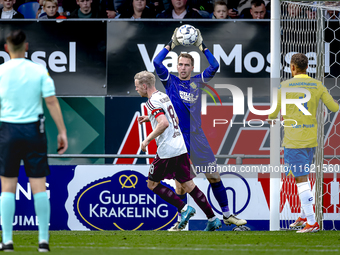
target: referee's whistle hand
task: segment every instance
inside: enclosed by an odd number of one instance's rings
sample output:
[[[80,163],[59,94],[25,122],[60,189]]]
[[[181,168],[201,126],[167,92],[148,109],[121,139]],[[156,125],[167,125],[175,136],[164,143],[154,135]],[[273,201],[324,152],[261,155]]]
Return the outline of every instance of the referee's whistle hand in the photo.
[[[67,149],[68,147],[68,142],[66,134],[59,134],[57,138],[58,140],[58,150],[57,150],[59,155],[63,154]]]

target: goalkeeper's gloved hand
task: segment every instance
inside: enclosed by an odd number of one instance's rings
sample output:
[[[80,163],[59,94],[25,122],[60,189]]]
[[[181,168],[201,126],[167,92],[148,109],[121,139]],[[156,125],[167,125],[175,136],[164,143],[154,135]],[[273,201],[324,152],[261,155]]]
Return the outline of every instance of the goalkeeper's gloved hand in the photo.
[[[203,42],[203,39],[201,33],[199,29],[196,29],[198,33],[198,36],[196,42],[192,45],[196,46],[203,52],[206,47]]]
[[[178,41],[176,36],[178,28],[179,27],[177,27],[174,32],[170,41],[167,45],[171,46],[170,47],[170,51],[174,49],[176,46],[180,45]]]

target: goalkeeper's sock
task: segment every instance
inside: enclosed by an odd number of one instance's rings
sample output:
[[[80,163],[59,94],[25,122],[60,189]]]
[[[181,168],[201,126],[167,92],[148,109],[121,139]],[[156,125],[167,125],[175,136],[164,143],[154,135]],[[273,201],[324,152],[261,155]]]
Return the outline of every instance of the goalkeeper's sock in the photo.
[[[186,204],[187,204],[187,194],[186,193],[183,195],[179,195],[176,193],[177,196]],[[181,213],[179,210],[178,215],[178,220],[180,223],[181,219]]]
[[[170,189],[160,183],[153,189],[153,192],[167,202],[175,206],[178,210],[179,211],[181,211],[185,205],[185,203]]]
[[[212,183],[211,184],[212,190],[214,195],[222,210],[223,215],[228,218],[231,214],[228,205],[228,200],[224,185],[223,185],[222,181],[218,181],[220,182]]]
[[[2,232],[2,242],[6,244],[8,241],[12,241],[13,223],[14,216],[15,210],[15,194],[10,192],[2,192],[1,201],[1,212]]]
[[[301,203],[301,206],[306,215],[307,221],[309,225],[314,225],[316,221],[315,220],[315,216],[313,208],[313,202],[314,198],[310,187],[308,182],[303,182],[301,183],[297,183],[298,191]]]

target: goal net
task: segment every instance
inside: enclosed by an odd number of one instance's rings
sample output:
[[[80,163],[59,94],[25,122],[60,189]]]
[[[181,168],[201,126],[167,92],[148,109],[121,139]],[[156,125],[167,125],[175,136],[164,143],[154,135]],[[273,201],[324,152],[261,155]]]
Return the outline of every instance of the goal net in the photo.
[[[321,80],[335,99],[339,99],[340,91],[340,2],[333,2],[327,1],[313,2],[281,1],[281,61],[282,65],[281,76],[281,80],[291,79],[291,75],[289,65],[292,55],[298,52],[303,53],[309,58],[309,65],[306,73],[311,77]],[[315,207],[316,219],[323,230],[340,230],[340,204],[339,200],[340,166],[340,127],[339,123],[340,117],[337,113],[328,112],[326,107],[320,101],[317,115],[318,125],[318,145],[309,177],[310,184],[315,198]],[[281,178],[280,203],[280,225],[281,229],[289,229],[289,225],[295,221],[299,216],[301,210],[299,197],[294,178],[287,177],[283,174]],[[281,133],[283,136],[283,129]]]

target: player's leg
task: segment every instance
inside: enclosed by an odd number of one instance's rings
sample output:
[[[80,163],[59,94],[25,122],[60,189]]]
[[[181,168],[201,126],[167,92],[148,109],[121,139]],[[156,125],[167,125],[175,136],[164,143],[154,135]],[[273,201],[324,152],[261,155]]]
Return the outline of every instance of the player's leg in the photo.
[[[305,227],[307,223],[307,218],[304,209],[305,206],[302,206],[302,200],[301,196],[304,197],[309,195],[307,190],[307,192],[302,191],[307,187],[303,184],[301,186],[301,183],[305,183],[306,182],[309,187],[308,178],[302,179],[301,177],[299,177],[295,178],[298,189],[298,193],[300,198],[301,204],[301,211],[299,216],[294,222],[289,225],[290,228],[303,228]],[[300,189],[299,187],[300,185]]]
[[[179,212],[181,212],[182,216],[180,223],[179,222],[178,227],[179,229],[183,229],[186,225],[188,221],[195,213],[195,209],[190,206],[189,206],[182,201],[172,190],[158,182],[153,181],[149,178],[147,186],[151,190],[165,201],[171,204],[176,207]]]
[[[189,194],[195,201],[196,203],[202,210],[206,215],[209,220],[207,228],[204,230],[212,231],[220,227],[220,220],[216,218],[214,213],[206,197],[202,191],[196,186],[192,180],[196,175],[193,170],[188,154],[183,154],[178,157],[175,166],[178,166],[176,172],[175,178],[181,185],[185,192]],[[185,219],[180,222],[184,222],[187,223]],[[182,218],[185,217],[182,213]],[[179,226],[181,229],[181,224]]]
[[[23,157],[26,175],[29,179],[31,185],[34,201],[34,207],[39,223],[38,229],[39,231],[39,239],[38,252],[46,252],[50,251],[49,246],[49,239],[50,207],[50,202],[46,190],[46,178],[50,173],[47,158],[47,143],[46,134],[40,132],[39,123],[26,124],[26,142],[25,153]]]
[[[15,196],[16,188],[19,172],[22,149],[22,135],[21,129],[22,125],[18,125],[7,123],[2,123],[0,134],[0,165],[1,187],[1,191],[2,191],[0,208],[2,225],[2,241],[0,250],[7,251],[13,251],[13,241],[12,237],[13,227],[13,222],[15,210]]]
[[[176,180],[175,181],[175,191],[177,196],[186,204],[187,202],[187,195],[185,191],[182,187],[180,183]],[[167,231],[179,231],[183,230],[178,228],[179,224],[180,223],[182,218],[181,217],[181,213],[182,212],[178,211],[178,215],[177,222]],[[184,227],[185,229],[185,226]]]
[[[299,196],[301,203],[301,208],[304,212],[307,222],[304,227],[303,229],[297,231],[297,233],[316,232],[318,232],[320,229],[319,225],[316,221],[313,206],[314,197],[309,183],[308,180],[308,175],[304,175],[306,176],[300,176],[295,178],[298,189]]]
[[[38,228],[39,230],[39,251],[49,251],[49,233],[50,211],[50,202],[48,196],[46,192],[46,176],[41,178],[28,178],[31,185],[34,200],[34,204],[35,212],[38,218],[39,224]]]
[[[213,193],[221,208],[223,215],[223,219],[224,223],[228,226],[229,225],[234,224],[237,226],[241,226],[246,224],[247,222],[246,220],[237,218],[235,215],[232,215],[229,209],[227,196],[225,186],[224,186],[219,173],[217,172],[213,172],[215,173],[207,173],[205,174],[212,188]]]
[[[296,161],[295,153],[294,149],[292,149],[284,148],[284,159],[285,167],[290,170],[289,171],[285,171],[285,175],[287,176],[296,174],[297,168],[296,170],[295,159]],[[300,228],[305,226],[307,222],[307,219],[304,212],[303,208],[301,206],[301,212],[297,220],[291,224],[290,223],[290,228]]]
[[[218,203],[221,209],[223,216],[223,220],[226,225],[234,224],[238,226],[244,225],[248,222],[245,220],[236,218],[235,216],[231,214],[228,204],[228,199],[225,187],[221,179],[220,175],[217,171],[217,166],[215,157],[203,131],[202,130],[197,134],[191,135],[190,140],[190,158],[197,170],[201,169],[205,170],[205,174],[211,186],[214,196]],[[211,173],[207,173],[209,169],[212,169]]]
[[[218,172],[213,172],[215,173],[205,173],[206,177],[210,184],[214,195],[221,208],[223,215],[228,218],[231,215],[228,204],[228,200],[225,188]]]
[[[2,231],[2,239],[1,250],[6,251],[13,251],[13,222],[15,210],[15,196],[17,181],[18,181],[17,177],[7,177],[1,176],[2,197],[1,202],[1,209]]]
[[[172,190],[158,182],[153,181],[149,179],[147,185],[150,190],[151,190],[160,197],[167,202],[173,205],[180,211],[184,210],[183,209],[186,205]]]
[[[206,215],[208,219],[208,223],[206,229],[205,227],[205,231],[213,231],[217,229],[222,227],[220,220],[216,217],[212,209],[210,204],[209,204],[207,199],[203,192],[196,186],[192,180],[182,183],[182,185],[183,189],[194,199],[196,203],[202,210]]]
[[[314,198],[308,180],[308,175],[303,175],[305,176],[300,176],[295,178],[298,189],[298,192],[301,203],[301,209],[304,213],[307,220],[307,222],[310,226],[315,225],[316,222],[313,208],[313,204]]]
[[[308,181],[309,170],[309,166],[312,162],[315,148],[310,148],[294,149],[284,148],[284,154],[285,164],[289,165],[290,172],[294,175],[298,189],[298,191],[302,209],[306,215],[307,223],[303,229],[297,231],[297,233],[314,232],[319,231],[319,225],[315,220],[315,216],[313,208],[313,202],[314,198]],[[304,219],[300,216],[296,222],[300,221],[301,227],[304,223]],[[298,223],[294,224],[298,226]]]
[[[184,222],[188,221],[188,217],[192,217],[195,213],[195,209],[187,205],[170,189],[160,183],[161,180],[166,179],[174,179],[176,172],[176,168],[180,169],[180,165],[177,165],[177,161],[180,156],[174,157],[175,158],[160,159],[157,154],[155,159],[152,163],[149,170],[148,179],[148,188],[167,202],[175,206],[181,214],[185,213],[185,215],[181,220],[178,227],[183,230],[184,226]]]

